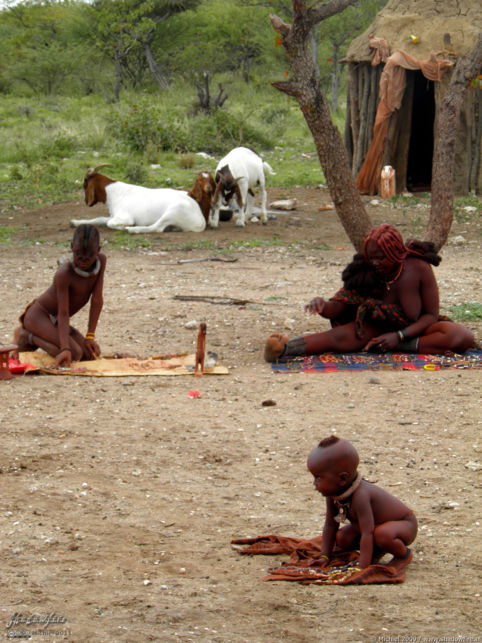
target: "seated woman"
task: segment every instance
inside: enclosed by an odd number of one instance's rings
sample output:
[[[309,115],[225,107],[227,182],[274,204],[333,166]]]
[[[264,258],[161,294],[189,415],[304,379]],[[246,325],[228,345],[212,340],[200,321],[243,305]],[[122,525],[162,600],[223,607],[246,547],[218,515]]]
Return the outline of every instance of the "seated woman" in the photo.
[[[267,339],[264,355],[266,361],[272,361],[282,356],[312,355],[327,352],[354,352],[362,350],[391,351],[408,351],[432,354],[441,354],[448,351],[462,352],[474,346],[474,336],[470,330],[461,325],[439,316],[439,299],[437,283],[430,264],[439,265],[440,259],[431,243],[411,240],[406,246],[399,232],[391,225],[384,223],[372,229],[364,239],[363,252],[355,255],[353,260],[342,273],[344,285],[328,302],[318,296],[305,306],[305,311],[330,319],[332,330],[289,339],[281,333],[273,333]]]

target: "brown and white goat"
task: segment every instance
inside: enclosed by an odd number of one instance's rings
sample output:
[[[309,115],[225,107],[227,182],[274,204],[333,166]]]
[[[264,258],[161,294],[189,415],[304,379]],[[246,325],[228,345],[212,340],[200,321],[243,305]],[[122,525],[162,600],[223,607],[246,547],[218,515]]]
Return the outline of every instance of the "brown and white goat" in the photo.
[[[168,228],[199,232],[205,229],[210,210],[212,198],[215,187],[214,180],[209,172],[199,172],[193,186],[189,192],[168,188],[153,189],[117,181],[98,173],[102,165],[93,169],[89,168],[84,179],[85,204],[90,207],[99,202],[107,204],[109,216],[86,220],[71,220],[71,225],[76,226],[86,223],[94,225],[103,225],[115,229],[124,229],[131,233],[162,232]]]
[[[208,223],[212,227],[217,227],[219,222],[219,214],[222,205],[228,206],[233,212],[236,222],[236,226],[243,226],[252,214],[253,196],[252,188],[260,186],[262,204],[261,211],[261,220],[264,225],[267,221],[265,180],[264,169],[274,175],[272,168],[250,149],[243,147],[238,147],[230,151],[218,164],[215,175],[216,189],[214,195]]]

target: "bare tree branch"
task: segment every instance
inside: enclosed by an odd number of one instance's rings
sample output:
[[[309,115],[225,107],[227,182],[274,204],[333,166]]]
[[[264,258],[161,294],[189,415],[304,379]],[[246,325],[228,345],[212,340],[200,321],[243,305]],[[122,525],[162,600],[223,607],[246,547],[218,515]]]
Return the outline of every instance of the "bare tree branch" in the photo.
[[[341,12],[348,7],[359,1],[357,0],[330,0],[321,6],[316,8],[312,4],[307,14],[312,25],[317,23]],[[304,0],[302,4],[305,4]]]
[[[274,88],[296,98],[313,137],[322,169],[338,215],[351,241],[357,250],[361,249],[364,237],[372,225],[364,207],[353,177],[347,154],[339,131],[332,121],[328,104],[322,91],[319,73],[309,47],[309,35],[312,28],[316,23],[343,10],[349,5],[354,4],[357,0],[331,0],[320,7],[312,6],[307,8],[305,0],[293,0],[293,24],[289,25],[275,15],[269,15],[274,29],[280,34],[282,43],[290,60],[291,66],[291,78],[287,81],[273,83]]]

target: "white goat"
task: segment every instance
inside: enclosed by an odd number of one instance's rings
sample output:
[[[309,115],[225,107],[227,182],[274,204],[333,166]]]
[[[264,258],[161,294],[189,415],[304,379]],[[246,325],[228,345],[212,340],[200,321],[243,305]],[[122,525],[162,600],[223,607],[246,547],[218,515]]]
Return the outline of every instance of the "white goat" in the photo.
[[[264,173],[265,168],[270,174],[275,174],[269,164],[265,162],[253,151],[244,147],[238,147],[230,151],[217,165],[215,177],[216,188],[213,199],[208,222],[211,227],[218,227],[219,219],[219,212],[222,205],[230,207],[233,211],[237,226],[245,226],[246,220],[250,218],[252,212],[253,196],[252,188],[259,186],[261,190],[261,220],[263,224],[267,223],[265,178]]]
[[[90,207],[99,202],[106,203],[110,216],[86,220],[75,219],[70,222],[73,227],[83,224],[101,225],[120,230],[125,229],[132,233],[149,232],[153,231],[164,232],[168,227],[187,231],[200,232],[205,229],[215,186],[210,172],[199,172],[193,187],[189,193],[169,188],[152,189],[116,181],[97,173],[102,166],[96,168],[88,170],[84,180],[85,204]]]

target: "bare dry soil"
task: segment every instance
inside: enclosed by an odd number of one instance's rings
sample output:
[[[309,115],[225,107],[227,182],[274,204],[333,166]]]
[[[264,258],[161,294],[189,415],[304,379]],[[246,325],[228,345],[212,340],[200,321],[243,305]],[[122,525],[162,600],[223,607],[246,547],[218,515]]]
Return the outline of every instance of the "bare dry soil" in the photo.
[[[149,248],[124,249],[113,231],[100,230],[108,258],[104,305],[97,336],[104,353],[129,352],[144,355],[194,350],[196,333],[187,322],[207,322],[208,346],[231,371],[228,376],[97,378],[27,375],[0,383],[3,446],[0,455],[0,636],[6,639],[17,631],[29,630],[33,640],[206,642],[423,641],[430,637],[480,637],[480,460],[480,371],[355,372],[275,375],[260,355],[265,337],[278,328],[294,335],[324,327],[324,322],[305,316],[302,305],[316,294],[330,296],[340,287],[340,272],[354,252],[334,212],[317,210],[330,199],[324,190],[270,190],[269,199],[295,195],[299,209],[281,214],[264,227],[254,223],[239,231],[230,221],[202,234],[176,233],[149,236]],[[420,528],[405,583],[397,586],[335,587],[259,582],[276,558],[239,556],[230,546],[231,538],[272,533],[312,538],[322,529],[324,508],[306,469],[306,455],[320,439],[332,433],[351,439],[359,451],[363,475],[394,493],[415,510]],[[10,343],[15,322],[27,303],[50,285],[60,255],[66,255],[72,234],[69,218],[98,216],[103,206],[90,211],[79,201],[33,212],[0,213],[0,225],[21,227],[1,249],[2,306],[0,312],[0,343]],[[475,220],[455,225],[437,271],[443,313],[452,305],[480,301],[480,223]],[[389,220],[407,237],[422,233],[428,216],[427,207],[396,209],[381,204],[368,207],[374,223]],[[245,306],[175,300],[174,295],[219,295],[250,300]],[[58,618],[41,633],[38,624],[14,624],[14,615],[52,614]],[[237,258],[236,262],[177,262],[211,256]],[[82,311],[72,322],[84,332],[88,315]],[[196,400],[187,395],[192,388],[201,392]],[[480,322],[467,323],[480,335]]]

